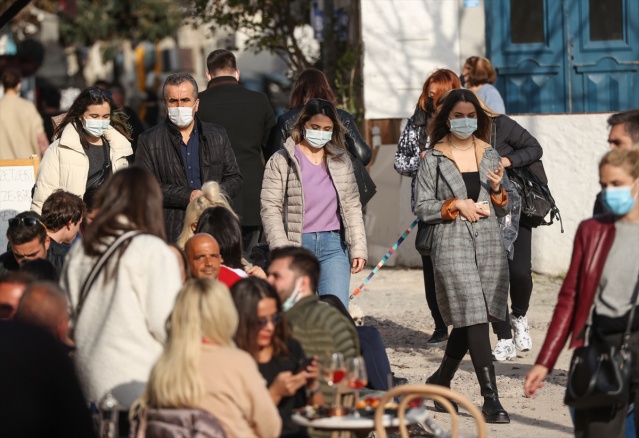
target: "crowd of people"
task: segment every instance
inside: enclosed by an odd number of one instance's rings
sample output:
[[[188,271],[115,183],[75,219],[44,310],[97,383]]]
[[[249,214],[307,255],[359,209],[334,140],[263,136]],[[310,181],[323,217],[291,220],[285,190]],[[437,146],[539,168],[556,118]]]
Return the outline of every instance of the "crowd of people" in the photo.
[[[30,209],[8,220],[8,250],[0,255],[0,318],[12,321],[0,323],[0,371],[19,375],[0,399],[0,416],[10,420],[7,429],[39,435],[92,436],[94,431],[89,409],[109,396],[118,402],[119,436],[154,436],[206,430],[209,436],[246,437],[305,437],[311,432],[291,421],[292,410],[305,406],[337,403],[339,396],[320,376],[320,366],[336,353],[348,363],[364,359],[370,389],[385,390],[406,380],[393,376],[381,334],[372,326],[356,326],[348,312],[350,276],[365,268],[368,258],[363,212],[353,159],[368,165],[372,154],[350,114],[339,108],[325,74],[315,68],[304,71],[295,82],[289,110],[276,120],[266,96],[239,86],[240,73],[233,53],[216,49],[207,59],[209,84],[203,92],[189,73],[170,73],[162,88],[167,119],[135,136],[120,87],[97,84],[82,91],[66,113],[57,116],[49,145],[42,125],[32,118],[9,141],[4,106],[16,104],[21,78],[9,70],[2,75],[6,96],[0,102],[2,154],[43,154]],[[508,360],[533,347],[526,315],[533,287],[531,260],[532,228],[512,206],[520,195],[508,177],[509,169],[528,167],[544,181],[540,142],[508,116],[494,83],[496,73],[486,58],[470,57],[460,75],[443,68],[428,75],[413,114],[402,133],[395,158],[396,171],[413,179],[411,205],[422,229],[433,227],[432,252],[422,257],[426,299],[435,327],[426,345],[445,348],[442,362],[425,383],[450,387],[461,361],[469,352],[484,401],[482,411],[488,423],[509,423],[511,418],[499,398],[494,361]],[[571,332],[571,347],[584,343],[584,327],[619,346],[632,303],[630,298],[639,273],[639,150],[639,111],[633,110],[609,118],[611,151],[601,159],[596,213],[604,212],[582,223],[577,233],[573,257],[544,346],[524,385],[528,397],[539,389]],[[622,430],[627,405],[575,411],[576,436],[597,436]],[[24,382],[34,363],[52,363],[42,378],[57,382],[52,386]],[[505,219],[518,225],[515,237],[502,233]],[[17,423],[27,411],[40,415],[43,420]],[[629,345],[635,357],[639,352],[634,330]],[[489,323],[498,339],[491,349]]]

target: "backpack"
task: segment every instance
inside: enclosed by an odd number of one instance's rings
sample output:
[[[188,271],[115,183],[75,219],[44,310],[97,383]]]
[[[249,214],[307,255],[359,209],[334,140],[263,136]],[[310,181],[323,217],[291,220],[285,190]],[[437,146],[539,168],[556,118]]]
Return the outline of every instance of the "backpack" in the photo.
[[[535,228],[541,225],[552,225],[555,219],[559,219],[561,226],[561,232],[564,233],[563,222],[558,208],[547,184],[541,161],[530,164],[532,165],[516,168],[510,167],[506,169],[510,180],[515,186],[521,197],[521,212],[520,223]],[[541,173],[545,177],[542,179],[537,175]],[[545,219],[550,214],[549,221]]]

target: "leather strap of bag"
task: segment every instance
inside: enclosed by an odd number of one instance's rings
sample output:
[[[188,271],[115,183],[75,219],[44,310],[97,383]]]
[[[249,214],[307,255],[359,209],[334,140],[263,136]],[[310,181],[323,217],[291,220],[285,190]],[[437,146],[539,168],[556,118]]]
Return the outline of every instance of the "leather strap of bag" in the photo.
[[[637,300],[639,296],[639,278],[634,289],[631,301],[633,303],[632,307],[630,311],[625,333],[624,334],[623,342],[620,348],[625,351],[628,347],[628,344],[631,333],[631,329],[633,321],[636,308],[638,304]]]
[[[96,262],[84,282],[82,286],[78,300],[78,304],[74,313],[74,320],[77,321],[77,320],[90,290],[99,274],[106,264],[108,260],[113,254],[122,244],[136,236],[144,233],[136,230],[132,230],[124,233],[115,240],[100,257]]]

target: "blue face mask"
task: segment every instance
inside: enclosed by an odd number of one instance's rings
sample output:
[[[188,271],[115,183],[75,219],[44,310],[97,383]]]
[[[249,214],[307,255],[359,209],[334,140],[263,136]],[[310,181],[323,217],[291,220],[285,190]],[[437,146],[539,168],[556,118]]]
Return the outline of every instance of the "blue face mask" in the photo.
[[[473,118],[460,118],[456,119],[449,119],[450,125],[450,132],[454,134],[457,138],[462,139],[466,139],[470,137],[477,129],[477,119]]]
[[[632,192],[631,192],[636,182],[631,185],[619,187],[610,187],[604,190],[602,196],[603,203],[608,211],[616,216],[623,216],[630,212],[634,207],[636,203],[636,196],[633,197]]]
[[[285,312],[289,310],[301,299],[300,294],[302,292],[300,286],[300,280],[296,281],[295,287],[293,291],[289,297],[283,302],[282,307],[283,311],[285,311]]]
[[[305,134],[305,138],[310,145],[316,148],[322,148],[331,140],[333,135],[332,131],[314,130],[307,128]]]
[[[94,137],[101,137],[110,125],[110,120],[89,119],[85,118],[84,130],[88,133]]]

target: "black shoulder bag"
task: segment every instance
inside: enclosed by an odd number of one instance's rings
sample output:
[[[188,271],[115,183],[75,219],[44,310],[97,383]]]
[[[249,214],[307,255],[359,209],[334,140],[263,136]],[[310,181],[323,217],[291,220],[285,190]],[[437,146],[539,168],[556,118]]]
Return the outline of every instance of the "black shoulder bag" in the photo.
[[[363,207],[369,202],[376,193],[376,186],[374,182],[360,158],[355,153],[354,140],[347,134],[345,138],[349,152],[350,159],[351,157],[355,177],[358,187],[361,205]]]
[[[88,176],[85,190],[85,194],[93,195],[112,173],[110,155],[109,151],[111,147],[105,137],[102,137],[103,143],[104,162],[102,167],[97,171],[91,175]]]
[[[634,289],[631,301],[633,305],[630,311],[622,345],[618,349],[610,345],[599,335],[589,336],[592,327],[587,326],[584,345],[575,349],[571,361],[568,377],[567,389],[564,401],[566,405],[579,409],[589,409],[624,404],[629,400],[632,365],[632,355],[628,345],[639,293],[639,280]]]
[[[436,224],[427,224],[421,221],[418,224],[418,231],[415,242],[415,247],[419,254],[423,256],[430,256],[434,242],[434,232]],[[440,174],[440,158],[437,156],[436,176],[435,197],[437,197]]]

